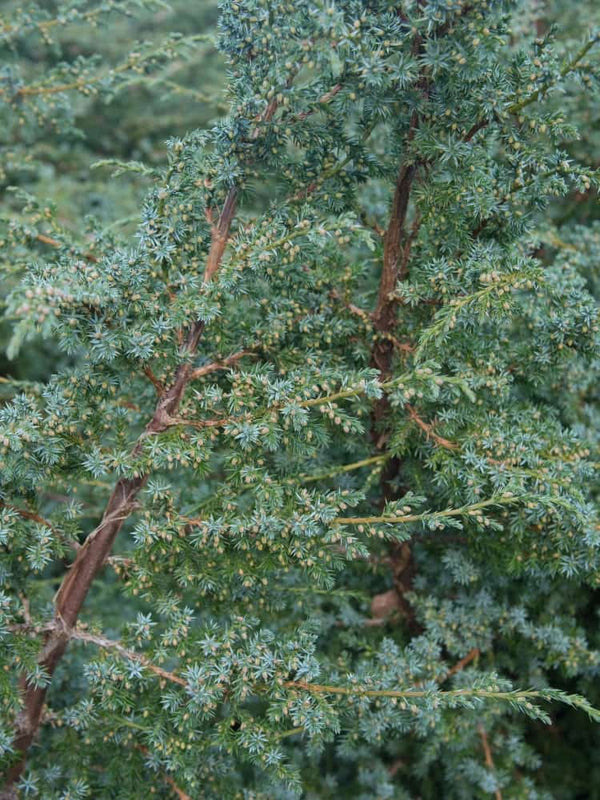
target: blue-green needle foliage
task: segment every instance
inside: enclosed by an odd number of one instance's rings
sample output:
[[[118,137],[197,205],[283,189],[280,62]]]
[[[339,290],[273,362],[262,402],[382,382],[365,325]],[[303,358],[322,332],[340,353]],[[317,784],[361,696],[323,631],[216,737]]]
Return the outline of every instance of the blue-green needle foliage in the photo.
[[[598,34],[539,25],[540,4],[513,0],[223,1],[220,8],[218,48],[228,64],[225,118],[170,141],[166,169],[136,163],[122,168],[146,172],[151,186],[131,237],[96,228],[81,247],[65,239],[53,214],[29,198],[26,222],[10,227],[8,246],[52,239],[50,254],[29,260],[7,302],[13,356],[43,335],[61,349],[67,365],[46,382],[22,385],[0,410],[0,500],[3,754],[7,797],[76,798],[183,798],[277,800],[296,798],[592,798],[600,652],[593,605],[600,581],[597,265],[600,227],[572,210],[579,197],[591,198],[599,181],[589,140],[577,141],[583,101],[599,87]],[[61,65],[29,86],[7,77],[0,97],[18,125],[62,124],[65,83],[82,81],[84,94],[161,67],[185,45],[173,38],[166,47],[140,49],[120,66],[96,73],[96,61],[78,63],[75,78]],[[17,25],[49,31],[48,18],[21,14]],[[102,7],[72,5],[82,25]],[[44,707],[35,717],[35,698],[45,691]]]
[[[217,10],[215,0],[208,0],[192,8],[183,0],[176,0],[171,8],[155,0],[118,0],[62,3],[58,9],[52,3],[20,3],[16,0],[5,0],[0,11],[0,226],[2,273],[0,292],[2,301],[30,260],[47,257],[57,241],[77,251],[94,251],[98,237],[116,242],[116,236],[134,231],[139,221],[140,203],[156,168],[165,164],[165,138],[205,125],[228,108],[219,88],[223,82],[223,60],[213,46]],[[0,370],[20,379],[46,379],[62,361],[50,340],[22,352],[17,361],[8,364],[4,355],[10,327],[6,321],[0,328]],[[5,399],[12,389],[1,385],[0,394]],[[110,181],[111,173],[123,173],[118,181]]]

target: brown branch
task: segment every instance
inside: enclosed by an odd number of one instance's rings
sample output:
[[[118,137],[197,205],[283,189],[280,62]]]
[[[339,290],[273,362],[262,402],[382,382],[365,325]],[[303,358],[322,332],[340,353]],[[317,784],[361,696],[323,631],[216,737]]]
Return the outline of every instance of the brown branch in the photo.
[[[400,599],[396,590],[392,589],[373,596],[370,606],[372,617],[366,624],[375,625],[385,624],[392,615],[396,612],[402,610]]]
[[[162,776],[166,783],[170,784],[169,785],[180,800],[192,800],[191,796],[186,793],[179,787],[177,785],[172,777],[167,774],[163,774]]]
[[[457,662],[454,666],[450,668],[439,682],[440,683],[446,682],[449,678],[461,671],[472,661],[479,657],[481,651],[477,648],[472,648],[469,653]]]
[[[481,739],[484,753],[485,763],[488,768],[492,771],[495,771],[495,767],[493,759],[492,753],[486,731],[481,724],[478,724],[477,729]],[[496,789],[494,793],[495,800],[503,800],[500,789]]]
[[[158,380],[149,366],[144,366],[144,373],[155,387],[156,391],[159,396],[164,392],[164,385]]]
[[[219,268],[229,236],[231,225],[236,211],[238,195],[237,187],[233,186],[228,192],[217,223],[212,225],[211,234],[211,246],[204,271],[204,283],[208,283]],[[277,102],[274,98],[268,105],[264,113],[257,118],[257,123],[249,138],[253,140],[259,137],[261,123],[267,122],[271,120],[278,106]],[[212,211],[208,211],[208,220],[212,221]]]
[[[427,166],[426,160],[418,157],[411,161],[409,157],[400,165],[393,196],[389,222],[384,237],[383,261],[377,301],[373,314],[374,327],[380,334],[380,340],[375,342],[371,352],[371,365],[379,370],[382,382],[388,381],[392,370],[398,302],[396,291],[398,283],[408,278],[411,253],[421,227],[421,217],[417,209],[410,232],[405,231],[412,189],[419,170]],[[390,557],[394,586],[399,598],[400,609],[413,631],[418,629],[414,614],[405,596],[412,588],[415,568],[410,541],[390,545]],[[391,434],[389,401],[384,395],[374,405],[371,417],[371,438],[378,450],[384,451]],[[381,474],[381,508],[390,500],[395,500],[398,493],[396,486],[402,465],[398,458],[390,458]],[[429,97],[432,84],[427,68],[423,66],[417,85],[422,98],[425,102]],[[412,114],[404,145],[408,152],[415,137],[420,121],[416,108]],[[413,39],[412,50],[416,58],[424,50],[425,40],[418,34]],[[436,36],[443,36],[447,29],[444,25],[436,31]],[[460,16],[469,12],[470,8],[468,4],[462,9]]]
[[[451,677],[464,669],[472,661],[480,655],[480,652],[478,648],[473,648],[468,654],[461,659],[440,678],[435,680],[440,686],[444,683]],[[421,688],[425,686],[425,681],[420,681],[415,684],[415,688]]]
[[[380,238],[383,238],[385,234],[385,229],[380,226],[376,220],[370,220],[364,210],[361,210],[360,214],[360,218],[363,224],[367,227],[374,231]]]
[[[237,204],[237,189],[234,187],[229,190],[221,213],[217,224],[212,226],[212,241],[211,246],[207,260],[204,275],[204,283],[208,283],[212,278],[218,269],[221,262],[229,235],[231,225],[235,212]]]
[[[373,316],[377,330],[388,331],[395,326],[395,302],[393,295],[397,282],[406,278],[407,271],[400,260],[403,254],[405,234],[404,229],[412,185],[417,171],[418,165],[414,163],[401,166],[396,183],[389,224],[384,237],[384,243],[383,264],[379,287],[377,303]],[[382,363],[380,368],[386,376],[389,369],[389,364]]]
[[[46,519],[36,513],[26,510],[0,500],[0,508],[4,508],[15,513],[22,518],[34,521],[46,527],[50,530],[54,531],[53,525]]]
[[[398,352],[402,353],[406,356],[407,355],[415,352],[415,347],[409,342],[402,342],[397,339],[393,334],[388,333],[384,334],[381,334],[381,336],[388,339],[392,342],[393,346]]]
[[[397,304],[394,294],[398,281],[406,278],[408,273],[408,258],[403,258],[410,249],[406,250],[407,245],[405,227],[411,191],[418,168],[418,163],[401,165],[396,183],[388,227],[384,237],[383,263],[376,306],[372,316],[375,329],[379,334],[371,350],[371,365],[379,370],[381,382],[385,382],[390,376],[393,360]],[[403,616],[412,623],[415,618],[404,596],[411,588],[414,569],[410,543],[405,542],[391,545],[390,558],[395,590],[399,603],[399,609]],[[371,419],[371,438],[378,450],[385,451],[389,435],[389,417],[390,407],[388,399],[384,396],[374,404]],[[394,498],[393,485],[401,468],[398,458],[390,458],[382,472],[380,480],[381,490],[381,507]],[[419,120],[415,112],[412,117],[408,140],[413,138]]]
[[[332,89],[320,96],[316,102],[320,105],[326,105],[341,91],[342,85],[338,83],[333,86]],[[318,110],[318,107],[302,112],[294,117],[292,121],[303,121]]]
[[[68,538],[49,521],[36,513],[18,507],[0,500],[0,507],[12,511],[21,517],[38,523],[46,527],[67,546],[75,550],[80,549],[80,544],[76,540]]]
[[[433,425],[425,422],[411,405],[406,404],[405,407],[410,417],[425,434],[428,439],[432,439],[435,443],[449,450],[456,450],[460,447],[455,443],[436,434]]]
[[[359,307],[342,297],[336,289],[332,289],[329,294],[329,297],[342,303],[344,307],[348,309],[353,314],[359,317],[367,326],[372,327],[372,323],[371,314],[365,310]]]
[[[417,211],[409,234],[406,238],[406,242],[403,248],[402,255],[402,261],[400,269],[401,274],[407,274],[413,243],[418,235],[421,225],[422,218],[420,212]]]
[[[63,247],[65,245],[59,241],[48,236],[43,234],[37,234],[35,237],[37,241],[51,246],[57,248]],[[98,259],[95,255],[89,252],[83,252],[83,257],[92,262],[96,263]]]
[[[478,224],[471,232],[471,238],[477,239],[482,231],[486,228],[490,221],[491,217],[486,217],[481,220]]]
[[[184,417],[170,417],[166,427],[172,427],[182,425],[198,429],[202,429],[220,427],[230,424],[243,422],[243,418],[228,417],[218,418],[214,418],[203,420],[191,420]]]
[[[376,307],[372,316],[375,328],[380,335],[371,351],[371,365],[379,370],[382,382],[388,380],[392,369],[398,301],[397,285],[408,277],[411,254],[421,226],[421,217],[417,209],[410,232],[405,232],[412,188],[419,169],[428,165],[426,160],[418,158],[411,162],[407,160],[400,166],[396,182],[388,227],[384,236],[383,262]],[[390,545],[390,561],[400,610],[413,628],[417,628],[413,612],[404,596],[412,587],[415,568],[410,541]],[[384,396],[375,403],[372,414],[371,438],[378,450],[385,451],[390,434],[390,407],[388,399]],[[401,464],[397,458],[390,458],[381,474],[381,506],[395,498],[397,491],[394,487],[400,474]],[[436,443],[448,449],[456,449],[457,445],[440,436],[409,406],[408,411],[414,422]],[[428,99],[431,88],[431,81],[425,68],[421,74],[418,84],[423,98]],[[406,141],[406,147],[414,140],[419,123],[419,117],[416,109],[412,114]],[[425,44],[418,34],[413,40],[413,53],[417,56]],[[470,140],[484,124],[473,127],[466,135],[466,141]],[[437,31],[437,36],[443,36],[449,28],[446,24]],[[471,8],[468,4],[462,9],[460,16],[470,12]]]
[[[475,136],[477,132],[485,127],[489,124],[489,119],[484,119],[474,124],[464,136],[462,140],[463,142],[468,143]]]
[[[194,369],[190,375],[190,380],[194,380],[218,370],[225,369],[244,357],[249,356],[255,356],[255,354],[250,351],[244,350],[227,357],[220,361],[216,361],[207,365]]]

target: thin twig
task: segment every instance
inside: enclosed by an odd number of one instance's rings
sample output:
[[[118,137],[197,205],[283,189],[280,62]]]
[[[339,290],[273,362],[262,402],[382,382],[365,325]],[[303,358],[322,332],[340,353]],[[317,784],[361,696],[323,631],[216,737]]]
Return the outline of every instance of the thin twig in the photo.
[[[3,508],[13,512],[24,519],[30,520],[46,527],[65,545],[76,551],[82,546],[77,541],[66,536],[63,532],[59,530],[49,521],[36,513],[18,507],[0,500],[0,509]]]
[[[460,447],[456,443],[452,442],[445,438],[436,434],[433,425],[425,422],[411,405],[405,403],[405,407],[410,417],[425,434],[428,439],[432,439],[435,443],[446,449],[452,450],[456,450]]]
[[[161,776],[166,783],[171,787],[179,799],[180,800],[192,800],[191,796],[185,792],[176,784],[174,780],[170,775],[163,773]],[[136,743],[133,747],[146,755],[150,754],[148,748],[142,745]]]
[[[113,650],[126,659],[132,661],[139,663],[162,679],[183,686],[188,686],[187,681],[172,672],[165,670],[149,661],[145,656],[141,654],[126,648],[118,642],[108,639],[105,637],[92,634],[79,628],[74,628],[69,631],[69,638],[93,644],[104,649]]]
[[[389,458],[389,454],[381,454],[379,455],[363,459],[354,463],[339,466],[329,471],[313,475],[303,475],[299,478],[304,482],[311,482],[324,480],[340,474],[359,469],[363,467],[382,463]]]
[[[248,350],[244,350],[220,360],[197,368],[192,371],[190,375],[190,380],[194,380],[216,371],[227,368],[242,358],[247,356],[250,357],[257,355]]]
[[[55,239],[44,234],[37,234],[35,237],[37,241],[51,246],[57,248],[64,247],[65,245],[59,241]],[[84,258],[89,261],[95,263],[99,260],[93,253],[87,252],[83,252],[82,254]]]
[[[439,682],[442,683],[446,682],[449,678],[461,671],[472,661],[476,659],[480,654],[480,650],[477,648],[472,648],[469,653],[457,662],[454,666],[450,668]]]
[[[486,731],[482,725],[478,723],[477,729],[481,738],[485,761],[486,766],[493,772],[495,769],[492,753]],[[503,800],[500,789],[496,789],[494,793],[495,800]]]

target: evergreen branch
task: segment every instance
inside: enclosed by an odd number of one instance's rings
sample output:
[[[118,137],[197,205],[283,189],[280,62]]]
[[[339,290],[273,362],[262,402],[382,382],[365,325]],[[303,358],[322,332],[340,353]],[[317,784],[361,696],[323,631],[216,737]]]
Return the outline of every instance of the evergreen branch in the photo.
[[[229,107],[223,101],[222,92],[216,92],[212,94],[208,94],[177,83],[175,81],[159,76],[150,81],[151,85],[155,84],[164,86],[172,90],[174,94],[186,96],[191,98],[197,102],[203,104],[214,104],[218,110],[225,110]]]
[[[61,531],[56,528],[50,521],[38,514],[18,507],[0,500],[0,509],[4,508],[16,514],[22,518],[27,519],[42,525],[49,530],[66,546],[76,551],[80,549],[80,544],[75,540],[69,538]]]
[[[388,689],[370,689],[356,685],[350,686],[325,685],[302,681],[285,681],[278,685],[296,691],[317,694],[353,697],[411,699],[421,699],[439,697],[448,700],[466,698],[497,700],[528,705],[531,700],[556,701],[584,711],[592,720],[600,723],[600,711],[593,706],[584,697],[554,689],[504,691],[492,689],[465,688],[448,690],[411,688],[394,690]],[[190,689],[189,683],[174,672],[165,670],[155,665],[144,656],[114,641],[102,636],[91,634],[78,628],[73,628],[67,634],[69,638],[89,643],[116,653],[126,660],[140,663],[160,679]],[[456,673],[480,653],[475,647],[469,654],[447,673],[443,680]]]
[[[455,296],[451,301],[436,313],[431,324],[423,329],[416,352],[417,361],[421,357],[427,345],[445,332],[453,327],[460,312],[471,305],[476,305],[482,301],[495,295],[501,296],[510,290],[515,290],[527,288],[529,282],[540,277],[541,271],[537,268],[512,272],[482,288],[468,294]]]
[[[563,79],[577,68],[581,61],[600,39],[600,36],[596,35],[591,37],[572,58],[566,61],[560,70],[558,78]],[[517,114],[526,107],[535,102],[546,94],[552,86],[546,85],[535,90],[525,98],[512,104],[508,107],[508,111],[512,114]]]
[[[69,631],[69,638],[87,643],[94,644],[101,648],[116,652],[123,658],[130,661],[139,663],[163,680],[183,686],[189,685],[185,680],[174,673],[163,669],[154,664],[147,658],[143,655],[125,647],[118,642],[109,639],[105,637],[92,634],[79,628],[74,628]]]
[[[351,697],[412,699],[422,699],[438,697],[445,699],[476,699],[505,701],[509,703],[527,704],[531,701],[556,701],[584,711],[594,721],[600,723],[600,711],[594,707],[582,696],[551,689],[543,690],[523,690],[503,691],[473,688],[467,689],[441,690],[433,689],[425,690],[413,689],[399,690],[377,689],[368,689],[358,686],[345,687],[329,685],[322,685],[299,681],[286,681],[283,685],[289,689],[317,694]]]
[[[303,408],[308,408],[327,405],[342,399],[347,399],[353,397],[357,397],[365,393],[366,387],[363,382],[359,387],[350,388],[345,390],[341,390],[335,393],[329,395],[321,396],[300,402],[298,405]],[[390,388],[393,382],[387,382],[386,384],[382,384],[382,388]]]
[[[132,173],[142,175],[145,177],[158,177],[158,173],[156,169],[151,168],[142,162],[136,161],[124,161],[120,159],[113,158],[111,159],[101,159],[90,164],[90,169],[98,169],[108,167],[114,167],[111,177],[118,177],[127,173]]]
[[[594,36],[589,39],[572,59],[566,61],[559,73],[559,79],[564,79],[569,74],[576,69],[582,60],[599,40],[599,36]],[[507,109],[510,114],[518,114],[525,108],[544,96],[550,89],[552,85],[546,85],[535,90],[522,100],[513,102]],[[470,142],[478,132],[490,124],[490,118],[483,118],[472,125],[462,138],[462,141],[466,143]]]
[[[75,7],[70,8],[68,14],[62,13],[52,18],[44,20],[32,20],[28,17],[19,25],[7,21],[1,24],[0,37],[3,44],[7,44],[17,38],[25,36],[30,30],[35,29],[46,39],[54,28],[63,27],[69,24],[84,24],[97,25],[99,19],[104,15],[108,15],[112,10],[125,15],[130,15],[129,6],[139,7],[137,0],[117,2],[117,0],[104,0],[100,6],[85,11],[81,11]],[[147,4],[171,11],[170,6],[161,0],[151,0]]]
[[[175,426],[184,425],[200,429],[210,427],[222,427],[229,425],[247,423],[258,419],[268,413],[283,409],[290,402],[286,400],[277,402],[263,408],[252,417],[247,413],[237,416],[218,417],[201,420],[190,419],[183,417],[170,417],[166,419],[164,429]],[[373,396],[373,391],[364,380],[356,386],[326,395],[322,395],[294,403],[300,408],[313,408],[317,407],[320,412],[324,412],[328,406],[340,400],[366,396]],[[376,384],[377,393],[395,388],[408,380],[412,374],[407,373],[390,380]],[[451,376],[430,375],[438,385],[447,384],[460,386],[472,400],[472,393],[464,388],[464,380]],[[416,370],[414,374],[420,372]]]
[[[145,64],[154,62],[153,60],[164,56],[167,51],[164,42],[160,46],[151,51],[139,53],[132,53],[127,60],[118,65],[98,74],[82,75],[74,80],[63,83],[42,82],[18,87],[8,101],[14,103],[18,102],[24,98],[62,94],[73,91],[81,92],[85,94],[110,79],[132,72],[128,80],[130,84],[144,79],[142,68]],[[197,34],[169,42],[178,47],[202,41],[214,42],[214,36]],[[7,97],[8,93],[7,89],[0,88],[0,98]]]
[[[396,524],[405,524],[433,519],[466,516],[478,516],[478,512],[482,509],[493,506],[501,506],[510,505],[520,502],[518,498],[508,495],[494,497],[480,502],[456,508],[447,509],[440,511],[430,511],[419,514],[411,514],[392,516],[381,515],[377,516],[351,517],[339,517],[332,520],[332,524],[353,525]]]

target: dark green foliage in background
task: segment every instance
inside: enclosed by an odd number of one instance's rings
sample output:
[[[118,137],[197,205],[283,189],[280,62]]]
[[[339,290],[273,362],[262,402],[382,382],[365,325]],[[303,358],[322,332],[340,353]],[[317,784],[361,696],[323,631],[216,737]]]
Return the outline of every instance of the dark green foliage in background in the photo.
[[[598,319],[600,232],[598,201],[600,11],[593,2],[518,0],[337,0],[164,3],[2,4],[0,39],[6,66],[0,76],[1,282],[6,293],[0,413],[0,565],[2,755],[6,777],[20,760],[12,744],[22,698],[36,685],[50,685],[39,730],[14,789],[22,797],[64,798],[169,798],[457,798],[598,798],[600,520],[597,512],[600,451]],[[61,630],[58,589],[83,542],[102,537],[101,521],[114,486],[137,486],[132,501],[119,506],[118,534],[109,559],[94,581],[56,673],[45,676],[39,648]],[[161,416],[157,411],[183,373],[183,393]]]

